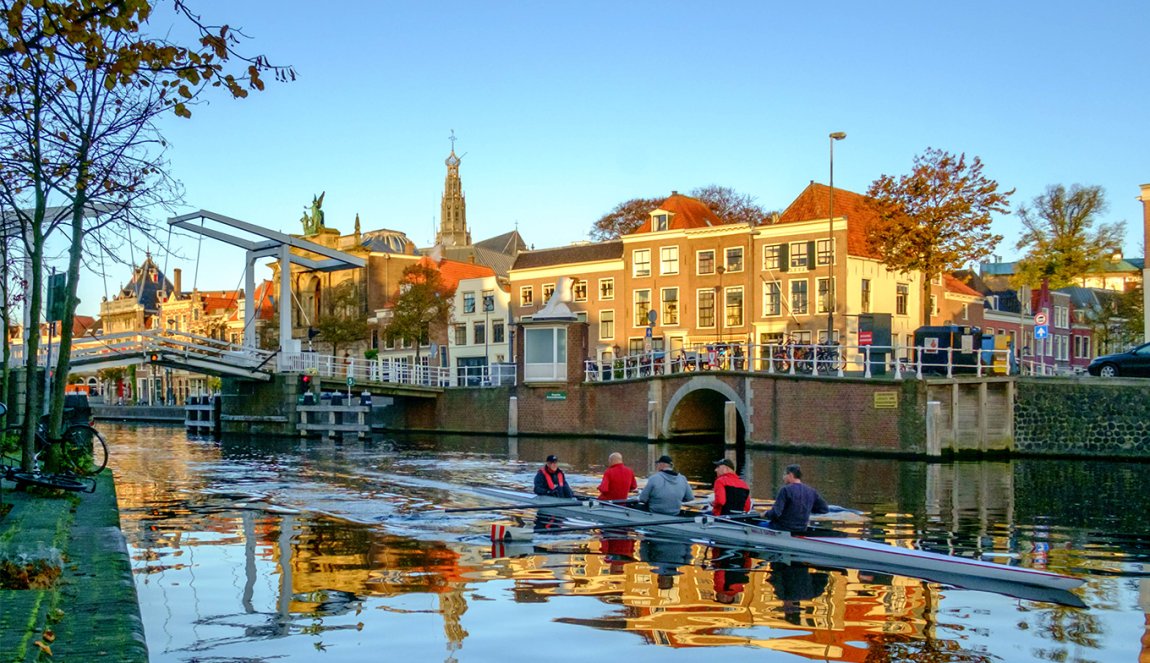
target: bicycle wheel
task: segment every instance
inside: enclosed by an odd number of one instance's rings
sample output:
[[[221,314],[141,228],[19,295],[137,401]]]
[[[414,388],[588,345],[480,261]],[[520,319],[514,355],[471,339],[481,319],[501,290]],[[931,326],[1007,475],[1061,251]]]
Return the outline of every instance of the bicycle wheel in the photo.
[[[88,476],[97,474],[105,468],[108,460],[108,452],[106,442],[96,429],[86,424],[75,424],[68,427],[64,432],[60,439],[63,462],[76,474],[82,476]]]
[[[12,472],[9,477],[18,484],[33,485],[46,488],[74,491],[84,491],[88,489],[88,485],[81,481],[69,476],[54,474],[39,474],[27,472]]]

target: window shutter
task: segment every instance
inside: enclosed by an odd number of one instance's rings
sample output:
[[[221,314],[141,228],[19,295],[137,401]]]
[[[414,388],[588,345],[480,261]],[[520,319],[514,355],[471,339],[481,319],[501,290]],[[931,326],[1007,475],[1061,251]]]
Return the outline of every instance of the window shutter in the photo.
[[[779,261],[779,267],[780,271],[785,272],[789,271],[789,245],[785,243],[780,244]]]
[[[808,268],[814,270],[818,265],[818,257],[816,251],[816,241],[808,241]]]

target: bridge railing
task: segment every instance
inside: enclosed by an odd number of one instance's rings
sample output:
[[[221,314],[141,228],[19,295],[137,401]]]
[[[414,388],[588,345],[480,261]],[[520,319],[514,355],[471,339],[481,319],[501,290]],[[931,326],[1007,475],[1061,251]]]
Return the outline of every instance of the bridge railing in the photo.
[[[515,363],[495,363],[490,365],[472,366],[459,366],[455,368],[452,382],[455,387],[491,387],[509,385],[515,385],[517,379]]]
[[[414,365],[409,362],[382,357],[371,360],[346,356],[341,357],[310,352],[301,352],[285,357],[285,368],[288,372],[307,373],[323,378],[344,380],[351,377],[355,384],[370,383],[384,383],[439,387],[454,386],[450,368],[445,367]]]
[[[802,344],[796,343],[756,345],[752,344],[719,343],[688,347],[671,353],[656,351],[613,358],[604,361],[588,360],[584,363],[587,382],[632,379],[694,371],[730,371],[830,377],[876,377],[900,379],[927,375],[951,377],[960,373],[979,376],[1017,374],[1020,370],[1010,350],[981,349],[963,352],[961,348],[912,347],[900,346]]]

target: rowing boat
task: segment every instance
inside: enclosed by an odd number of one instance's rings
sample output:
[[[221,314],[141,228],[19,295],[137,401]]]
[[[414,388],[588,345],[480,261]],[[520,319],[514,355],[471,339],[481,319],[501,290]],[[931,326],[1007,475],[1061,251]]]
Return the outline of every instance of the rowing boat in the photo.
[[[1076,606],[1084,605],[1079,598],[1068,592],[1082,585],[1083,579],[1040,570],[989,562],[840,536],[799,535],[770,529],[758,524],[711,516],[683,517],[678,522],[663,515],[590,499],[574,504],[568,499],[529,495],[516,491],[497,488],[472,487],[477,493],[497,499],[539,505],[539,513],[601,525],[631,528],[683,538],[709,545],[758,548],[787,553],[817,566],[843,567],[905,576],[974,590],[994,592],[1026,599],[1053,602]]]

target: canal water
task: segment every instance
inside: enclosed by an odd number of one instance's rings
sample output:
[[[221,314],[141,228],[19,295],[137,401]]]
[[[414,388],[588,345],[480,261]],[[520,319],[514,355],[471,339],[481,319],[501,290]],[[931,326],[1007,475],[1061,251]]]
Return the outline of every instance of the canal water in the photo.
[[[668,452],[690,480],[709,481],[722,446],[659,444],[611,440],[420,436],[334,442],[265,439],[190,440],[179,427],[104,424],[150,653],[153,661],[591,661],[1131,661],[1150,660],[1150,523],[1150,464],[1062,460],[940,463],[754,451],[739,461],[757,499],[771,499],[787,463],[802,462],[805,476],[831,502],[863,511],[863,516],[846,515],[835,527],[863,538],[1085,577],[1072,599],[1086,607],[1002,595],[847,568],[823,568],[761,552],[723,551],[678,541],[577,532],[493,546],[485,534],[492,522],[514,524],[514,515],[498,512],[444,513],[441,508],[491,504],[470,490],[474,485],[527,489],[543,457],[557,453],[576,491],[592,493],[609,452],[620,451],[642,477],[657,456]]]

